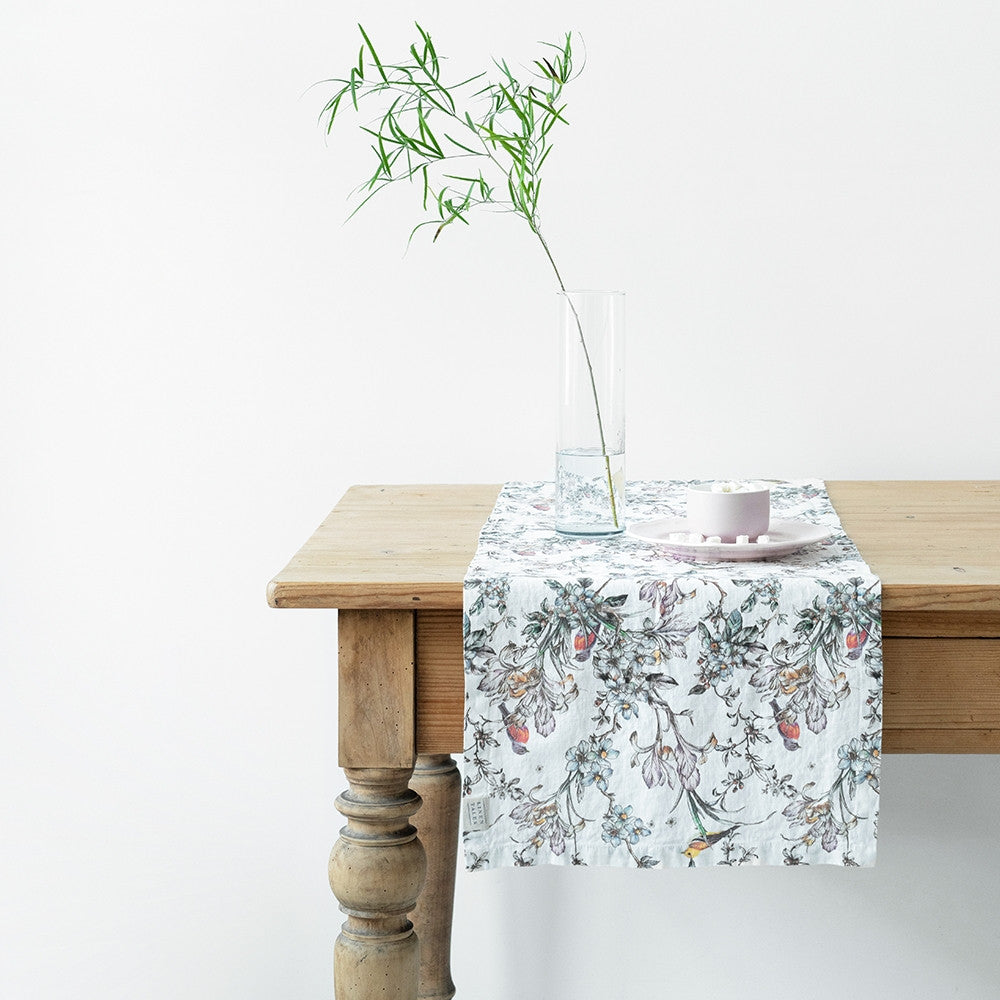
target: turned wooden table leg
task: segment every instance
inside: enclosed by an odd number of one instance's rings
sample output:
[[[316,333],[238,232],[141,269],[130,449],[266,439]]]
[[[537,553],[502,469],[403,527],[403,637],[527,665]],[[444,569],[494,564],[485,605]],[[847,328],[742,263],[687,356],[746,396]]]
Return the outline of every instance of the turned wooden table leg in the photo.
[[[348,820],[330,857],[330,884],[347,917],[335,947],[335,994],[338,1000],[417,1000],[421,949],[408,915],[414,908],[425,878],[427,857],[410,818],[422,807],[419,794],[408,787],[415,761],[415,697],[414,618],[413,612],[376,610],[339,612],[339,761],[347,776],[349,789],[337,798],[337,807]]]
[[[423,804],[413,819],[427,856],[427,880],[411,917],[420,941],[420,968],[418,996],[423,1000],[451,1000],[455,993],[450,962],[458,841],[461,778],[454,759],[448,754],[418,755],[410,787],[420,794]]]
[[[419,795],[408,788],[409,769],[346,769],[350,789],[337,798],[337,808],[348,820],[331,855],[329,869],[331,886],[347,917],[335,946],[335,995],[340,1000],[416,1000],[420,954],[417,938],[407,915],[413,908],[424,882],[426,867],[424,850],[409,819],[422,806]]]

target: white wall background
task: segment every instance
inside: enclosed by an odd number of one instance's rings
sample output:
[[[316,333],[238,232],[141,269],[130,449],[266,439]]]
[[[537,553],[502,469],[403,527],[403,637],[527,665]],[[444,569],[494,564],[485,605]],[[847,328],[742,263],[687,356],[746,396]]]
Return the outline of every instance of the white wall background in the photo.
[[[999,478],[997,376],[1000,299],[1000,6],[980,2],[550,3],[530,11],[437,0],[422,5],[213,0],[13,2],[0,11],[0,522],[3,526],[0,583],[0,995],[7,1000],[331,997],[332,942],[341,919],[325,881],[325,858],[336,835],[334,615],[268,610],[263,587],[352,482],[489,481],[550,475],[553,285],[540,252],[516,222],[494,216],[403,253],[417,192],[401,191],[344,227],[347,194],[369,167],[361,135],[349,124],[326,145],[315,120],[328,91],[307,87],[350,66],[362,19],[387,57],[409,43],[415,13],[461,72],[496,54],[526,64],[537,41],[577,28],[587,40],[588,69],[569,92],[571,122],[549,164],[544,222],[569,284],[629,291],[631,475],[819,475],[831,478]],[[525,995],[551,1000],[635,997],[988,998],[1000,995],[996,908],[1000,762],[987,758],[896,757],[885,762],[879,865],[873,871],[779,870],[636,873],[548,870],[459,875],[455,971],[463,1000]]]

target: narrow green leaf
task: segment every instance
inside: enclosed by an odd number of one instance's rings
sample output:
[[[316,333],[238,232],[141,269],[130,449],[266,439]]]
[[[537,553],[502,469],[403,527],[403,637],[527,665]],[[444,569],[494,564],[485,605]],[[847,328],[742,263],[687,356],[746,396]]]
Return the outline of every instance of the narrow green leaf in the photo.
[[[511,141],[498,137],[497,142],[515,162],[521,162],[522,155],[522,151],[515,146]]]
[[[384,134],[384,133],[371,129],[364,126],[360,126],[360,130],[370,135],[377,140],[381,140],[394,145],[399,145],[399,141],[393,137]]]
[[[521,106],[525,116],[526,120],[524,127],[524,131],[526,135],[530,135],[534,132],[535,126],[535,119],[534,106],[530,100],[526,100]]]
[[[567,105],[564,105],[558,109],[559,114],[550,116],[542,125],[540,132],[542,138],[544,138],[555,124],[557,120],[569,125],[568,121],[562,117],[562,113],[565,109]]]
[[[425,49],[425,53],[429,54],[436,77],[440,73],[438,58],[429,34],[418,23],[414,22],[424,42]]]
[[[429,154],[434,154],[434,158],[444,158],[442,154],[433,146],[406,132],[399,124],[395,115],[389,111],[382,123],[387,125],[392,135],[405,147],[418,155],[425,156]]]
[[[527,125],[527,120],[524,114],[512,95],[502,84],[498,84],[499,88],[511,109],[512,109],[523,125]]]
[[[398,147],[388,156],[390,168],[394,168],[396,163],[405,151],[400,147]],[[401,176],[409,177],[412,175],[408,173]]]
[[[401,128],[398,124],[395,114],[395,106],[397,102],[394,102],[392,106],[387,110],[382,122],[382,127],[387,127],[392,136],[403,146],[409,146],[411,142],[410,138]]]
[[[365,204],[378,193],[390,184],[394,182],[390,181],[386,181],[381,185],[365,197],[355,208],[349,215],[345,221],[350,221]]]
[[[413,81],[412,85],[424,98],[444,113],[449,114],[451,113],[448,108],[440,102],[424,87],[419,84],[415,81]]]
[[[330,100],[324,108],[320,115],[321,119],[325,115],[329,115],[329,121],[327,127],[327,134],[329,134],[338,111],[340,103],[347,90],[343,89]]]
[[[478,151],[466,146],[447,133],[443,133],[445,139],[446,139],[454,145],[472,155],[479,156],[484,156],[483,152],[480,150]]]
[[[357,82],[354,69],[352,67],[350,87],[352,101],[355,111],[358,111],[357,94]]]
[[[358,27],[373,59],[374,64],[378,70],[383,80],[387,83],[389,82],[380,60],[374,48],[372,43],[360,22]]]
[[[512,202],[516,205],[518,202],[518,196],[514,186],[514,181],[512,176],[508,174],[508,189]]]
[[[430,225],[438,225],[437,220],[427,220],[416,225],[410,232],[407,242],[407,250],[415,234],[421,229]]]
[[[381,160],[383,170],[386,176],[391,178],[391,167],[388,159],[386,153],[382,137],[379,135],[377,152]]]
[[[456,108],[454,100],[448,89],[443,86],[435,74],[426,66],[426,60],[421,58],[417,53],[415,46],[411,46],[410,51],[417,63],[419,68],[431,83],[436,91],[448,102],[449,108],[430,95],[426,88],[421,87],[411,76],[411,81],[414,86],[420,89],[427,99],[431,101],[441,110],[450,114],[455,114]]]
[[[422,103],[418,100],[416,108],[416,113],[419,131],[422,140],[426,141],[426,129],[423,111]]]
[[[565,104],[563,108],[557,109],[536,99],[529,94],[527,100],[532,104],[542,109],[545,113],[553,118],[566,124],[570,124],[561,116],[561,111],[565,110]]]
[[[417,115],[421,138],[428,148],[433,150],[439,158],[444,158],[444,154],[435,136],[427,123],[422,106],[418,101],[417,110]]]
[[[521,151],[514,145],[514,137],[506,136],[485,127],[486,137],[491,146],[495,149],[499,146],[510,156],[512,160],[519,161],[522,157]]]
[[[453,85],[450,89],[453,90],[457,90],[487,75],[485,71],[484,71],[458,83]]]
[[[495,65],[501,70],[510,85],[515,88],[518,86],[518,82],[510,70],[505,60],[494,60]]]

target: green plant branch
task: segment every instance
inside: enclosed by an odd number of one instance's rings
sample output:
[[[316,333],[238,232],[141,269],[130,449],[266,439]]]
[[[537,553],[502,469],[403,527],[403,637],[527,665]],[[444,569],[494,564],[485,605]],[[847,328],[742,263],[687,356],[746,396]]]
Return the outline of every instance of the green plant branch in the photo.
[[[417,23],[420,40],[408,48],[412,63],[384,63],[379,57],[369,35],[358,25],[363,40],[356,64],[346,77],[326,81],[340,86],[321,112],[329,135],[347,97],[356,112],[361,101],[382,94],[392,98],[376,127],[361,127],[372,138],[377,164],[372,176],[356,189],[356,193],[367,192],[348,218],[353,217],[373,196],[399,180],[413,181],[420,174],[425,211],[432,204],[438,218],[423,221],[411,230],[408,242],[424,226],[435,225],[434,240],[455,220],[467,224],[470,210],[487,206],[521,215],[540,242],[563,294],[567,288],[541,230],[538,215],[542,168],[553,148],[549,135],[556,122],[567,124],[560,101],[563,89],[580,71],[574,71],[571,33],[567,33],[562,44],[541,43],[553,52],[534,62],[536,83],[522,84],[504,60],[493,60],[503,80],[488,82],[470,95],[472,99],[486,98],[487,108],[477,119],[467,110],[459,112],[457,93],[487,76],[484,71],[449,87],[442,80],[441,62],[429,34]],[[589,374],[614,526],[620,525],[595,375],[582,324],[574,302],[567,294]],[[455,173],[442,173],[442,181],[432,180],[428,171],[437,165],[471,157],[484,158],[504,176],[507,198],[497,195],[497,188],[480,171],[476,177]],[[460,135],[475,137],[468,146],[441,129],[442,138],[461,153],[444,147],[431,121],[440,115],[461,127]]]

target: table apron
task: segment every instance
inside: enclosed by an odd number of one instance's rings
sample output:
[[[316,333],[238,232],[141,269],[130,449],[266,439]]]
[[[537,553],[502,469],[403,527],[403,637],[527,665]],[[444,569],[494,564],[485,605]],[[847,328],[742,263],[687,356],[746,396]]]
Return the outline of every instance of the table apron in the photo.
[[[1000,753],[1000,638],[969,638],[949,636],[893,636],[884,637],[883,660],[883,753]],[[449,610],[424,610],[416,613],[416,749],[419,754],[460,753],[463,747],[464,681],[462,650],[462,612]]]

